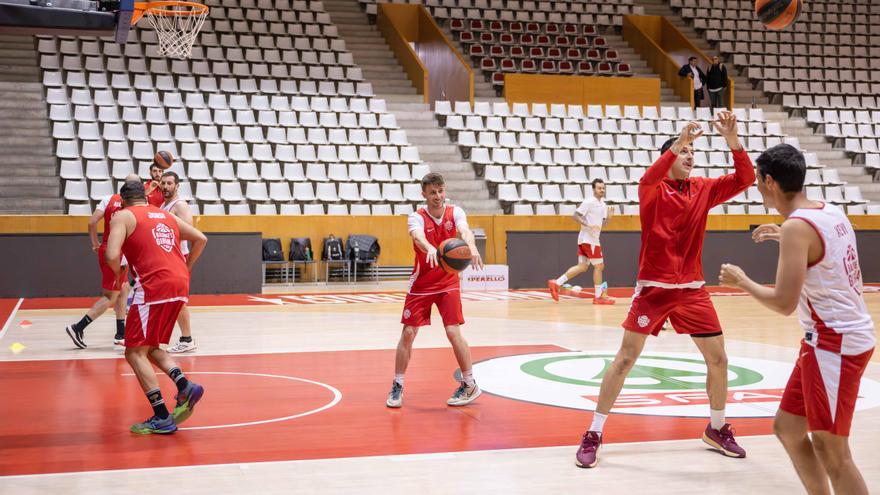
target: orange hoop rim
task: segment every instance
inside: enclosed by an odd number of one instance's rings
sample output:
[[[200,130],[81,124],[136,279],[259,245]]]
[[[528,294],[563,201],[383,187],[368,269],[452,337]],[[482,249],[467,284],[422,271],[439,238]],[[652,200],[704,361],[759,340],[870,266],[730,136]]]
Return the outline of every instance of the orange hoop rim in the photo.
[[[176,0],[161,0],[163,1],[143,2],[135,2],[131,22],[132,26],[138,22],[147,11],[155,15],[168,16],[195,16],[207,14],[209,9],[207,5],[195,2]],[[183,6],[190,7],[190,10],[171,10],[164,7]]]

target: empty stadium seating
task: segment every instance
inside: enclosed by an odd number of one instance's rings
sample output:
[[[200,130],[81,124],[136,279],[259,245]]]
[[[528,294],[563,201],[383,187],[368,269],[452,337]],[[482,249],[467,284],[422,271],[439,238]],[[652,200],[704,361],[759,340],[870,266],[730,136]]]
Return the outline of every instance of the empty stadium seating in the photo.
[[[437,118],[455,138],[464,156],[469,158],[475,168],[494,188],[500,201],[515,214],[566,214],[590,193],[590,181],[600,178],[607,183],[607,202],[618,207],[620,213],[634,213],[638,202],[637,183],[647,167],[659,156],[658,150],[664,141],[677,134],[686,122],[695,118],[703,122],[705,136],[695,141],[695,176],[716,177],[731,171],[732,161],[725,141],[705,123],[712,119],[708,108],[669,107],[599,106],[534,105],[478,102],[473,107],[467,102],[439,102],[436,109]],[[845,186],[834,169],[824,169],[815,155],[807,153],[808,173],[808,195],[840,205],[857,207],[866,204],[857,187]],[[761,109],[740,109],[735,109],[742,143],[753,158],[767,147],[783,142],[798,146],[797,139],[784,136],[778,124],[765,121]],[[712,213],[765,213],[758,190],[753,187]],[[865,208],[853,208],[853,212],[863,212]]]
[[[207,2],[212,11],[188,61],[159,57],[153,30],[136,28],[124,46],[100,38],[40,37],[38,47],[53,135],[69,213],[77,213],[114,191],[126,174],[134,172],[146,178],[154,152],[165,149],[179,157],[172,169],[182,177],[181,195],[197,203],[205,214],[274,214],[280,210],[284,214],[346,214],[350,212],[380,214],[405,213],[422,200],[416,181],[427,172],[414,147],[363,78],[319,1],[213,1]]]

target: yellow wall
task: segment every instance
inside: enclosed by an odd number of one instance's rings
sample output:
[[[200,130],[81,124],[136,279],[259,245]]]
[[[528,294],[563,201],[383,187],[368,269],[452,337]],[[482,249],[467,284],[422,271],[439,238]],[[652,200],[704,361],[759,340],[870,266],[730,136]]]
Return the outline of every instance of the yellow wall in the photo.
[[[344,239],[350,234],[365,234],[377,237],[382,248],[380,264],[387,266],[403,266],[412,264],[413,256],[411,242],[406,230],[406,217],[400,216],[196,216],[196,227],[206,232],[260,232],[263,238],[280,237],[286,254],[290,237],[310,237],[316,253],[320,254],[322,239],[331,233]],[[486,252],[486,263],[506,264],[506,233],[510,231],[575,231],[580,228],[570,217],[561,216],[473,215],[468,218],[472,228],[484,228],[488,237]],[[0,216],[0,234],[86,233],[88,216],[58,216],[22,215],[18,216]],[[747,231],[751,225],[781,221],[781,216],[711,215],[708,221],[707,230],[720,230]],[[640,231],[639,216],[619,216],[610,219],[605,231]],[[880,216],[855,216],[850,218],[856,230],[880,230]]]
[[[656,106],[660,105],[660,80],[655,78],[596,77],[589,76],[527,74],[505,74],[505,97],[508,103],[549,103],[583,105],[595,104]]]

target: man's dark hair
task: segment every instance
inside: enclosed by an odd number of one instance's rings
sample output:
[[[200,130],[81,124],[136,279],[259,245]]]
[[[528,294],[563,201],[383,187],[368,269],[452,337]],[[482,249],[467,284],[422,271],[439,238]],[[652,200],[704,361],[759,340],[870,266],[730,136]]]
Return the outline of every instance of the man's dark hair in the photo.
[[[604,184],[604,182],[602,179],[598,178],[597,178],[593,180],[591,184],[593,189],[595,190],[597,184]]]
[[[670,138],[662,145],[660,151],[661,155],[671,148],[671,147],[675,142],[677,138]]]
[[[762,180],[768,175],[772,176],[783,192],[799,192],[803,190],[806,172],[806,164],[802,153],[794,147],[788,144],[778,144],[764,151],[756,160],[757,170]]]
[[[695,61],[699,59],[695,56],[691,56],[690,58],[689,56],[688,62]]]
[[[423,191],[430,185],[439,186],[445,186],[445,180],[441,174],[432,172],[427,174],[422,178],[421,183],[421,187]]]
[[[162,178],[168,177],[172,177],[173,178],[176,185],[180,183],[179,175],[172,171],[168,171],[163,173]]]
[[[145,201],[145,189],[143,183],[139,181],[126,181],[120,189],[120,195],[124,202],[128,204],[137,200]]]
[[[162,169],[161,165],[160,167],[155,161],[150,165],[149,169],[152,170],[153,168],[157,168]]]

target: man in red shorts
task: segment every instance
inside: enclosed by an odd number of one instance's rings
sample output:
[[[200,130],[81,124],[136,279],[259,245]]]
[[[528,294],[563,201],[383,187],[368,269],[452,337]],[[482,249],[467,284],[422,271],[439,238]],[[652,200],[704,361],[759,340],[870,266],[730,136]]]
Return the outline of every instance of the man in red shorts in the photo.
[[[774,430],[788,454],[807,492],[811,494],[829,494],[829,480],[835,494],[868,495],[867,485],[852,458],[848,440],[861,379],[875,348],[874,326],[863,297],[863,287],[855,233],[845,213],[837,206],[809,200],[803,192],[806,170],[803,155],[791,145],[781,144],[766,150],[757,160],[759,177],[758,186],[767,207],[777,209],[786,219],[781,226],[771,224],[759,226],[752,235],[756,242],[775,240],[781,243],[775,285],[768,287],[755,283],[738,266],[722,264],[720,280],[723,285],[741,288],[771,310],[787,316],[797,310],[800,323],[805,332],[800,348],[800,354],[786,387],[775,419]]]
[[[168,212],[147,204],[143,183],[139,182],[125,182],[120,192],[126,209],[118,213],[112,220],[106,255],[107,262],[115,272],[119,274],[121,255],[125,256],[137,278],[133,291],[132,303],[125,327],[125,355],[153,409],[154,415],[144,422],[133,425],[129,430],[139,434],[170,434],[177,430],[177,425],[187,419],[204,393],[203,387],[188,380],[172,358],[159,345],[168,343],[180,310],[188,300],[190,271],[205,247],[207,239],[201,232]],[[178,388],[177,401],[173,414],[169,414],[159,388],[153,365],[157,366],[173,380]],[[191,249],[187,262],[180,249],[180,239],[191,241]]]
[[[576,465],[590,469],[597,464],[604,424],[623,386],[625,378],[640,355],[649,335],[657,335],[668,318],[676,332],[690,335],[705,359],[707,370],[706,386],[710,404],[710,422],[703,434],[703,441],[727,456],[742,458],[746,453],[735,441],[732,428],[725,420],[727,392],[727,360],[721,326],[704,284],[701,259],[704,234],[709,210],[747,189],[756,180],[752,163],[738,139],[736,118],[731,112],[721,112],[713,126],[725,139],[733,154],[735,173],[713,179],[689,177],[694,163],[691,144],[702,135],[699,124],[692,122],[686,125],[677,140],[671,138],[661,149],[662,156],[646,171],[639,185],[641,232],[641,247],[636,289],[628,315],[622,326],[625,330],[621,346],[612,364],[605,373],[600,389],[600,395],[591,425],[584,435],[576,456]]]
[[[429,173],[421,181],[422,193],[427,205],[409,216],[408,227],[415,253],[415,265],[410,280],[410,287],[406,298],[401,322],[404,326],[397,348],[394,380],[386,402],[388,408],[398,408],[402,406],[404,375],[410,359],[413,343],[420,327],[431,323],[431,307],[436,305],[443,321],[447,337],[452,347],[462,375],[460,385],[446,403],[451,406],[464,406],[474,401],[481,393],[473,377],[470,349],[460,330],[460,325],[464,323],[461,303],[459,274],[445,272],[438,264],[437,247],[447,239],[459,237],[466,242],[472,254],[472,265],[476,269],[482,269],[482,261],[463,210],[456,206],[446,205],[444,178],[439,173]]]
[[[113,216],[123,208],[120,194],[114,194],[100,202],[89,220],[88,229],[93,251],[97,253],[99,266],[102,276],[102,296],[79,321],[66,327],[65,330],[77,348],[84,349],[88,346],[84,341],[84,331],[86,327],[110,308],[114,308],[116,319],[116,330],[114,338],[114,345],[123,345],[126,309],[129,286],[127,278],[127,265],[123,258],[121,273],[117,276],[105,261],[105,253],[110,230],[110,222]],[[103,219],[104,227],[102,241],[98,242],[97,224]],[[126,181],[139,181],[138,176],[133,174],[126,177]]]

